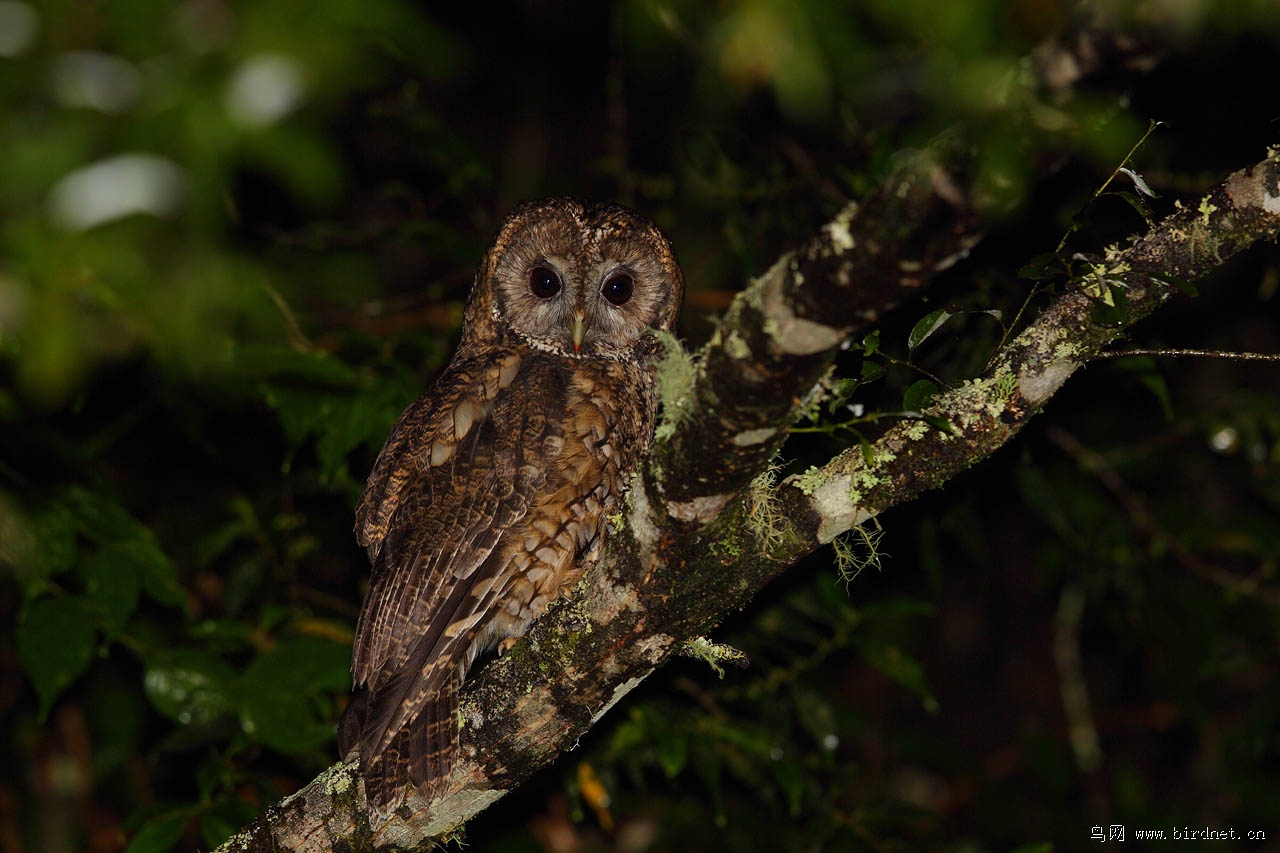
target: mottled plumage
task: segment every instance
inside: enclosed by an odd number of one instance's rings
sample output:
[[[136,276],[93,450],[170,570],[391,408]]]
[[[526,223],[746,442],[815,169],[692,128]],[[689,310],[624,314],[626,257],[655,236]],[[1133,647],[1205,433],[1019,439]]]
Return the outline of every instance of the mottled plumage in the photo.
[[[356,511],[356,535],[372,560],[372,579],[357,625],[352,668],[357,690],[340,730],[343,756],[359,756],[369,804],[379,821],[400,805],[409,783],[438,794],[458,751],[458,688],[477,657],[507,639],[521,636],[554,598],[575,582],[597,551],[605,524],[651,438],[656,405],[652,362],[658,346],[648,330],[672,327],[684,289],[681,274],[666,238],[651,222],[620,206],[559,198],[523,205],[507,219],[481,265],[467,305],[462,340],[450,364],[431,389],[402,413],[376,462]]]

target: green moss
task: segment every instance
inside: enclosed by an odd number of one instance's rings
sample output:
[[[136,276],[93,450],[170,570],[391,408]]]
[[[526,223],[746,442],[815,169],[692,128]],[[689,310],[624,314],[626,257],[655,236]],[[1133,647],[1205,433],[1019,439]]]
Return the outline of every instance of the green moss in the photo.
[[[796,478],[796,486],[807,496],[811,495],[819,488],[823,485],[827,478],[823,473],[821,469],[816,466],[810,466],[807,470]]]
[[[744,340],[738,335],[736,331],[731,331],[723,344],[724,351],[732,358],[738,360],[749,358],[751,354],[748,346]]]
[[[1012,397],[1017,390],[1018,386],[1018,377],[1009,371],[1003,371],[992,379],[992,390],[1003,400],[1007,400]]]
[[[917,441],[924,437],[929,432],[931,428],[925,421],[917,420],[910,423],[905,427],[904,432],[907,439],[913,441]]]
[[[658,363],[656,369],[657,386],[662,412],[662,419],[655,433],[655,438],[660,441],[668,439],[674,432],[678,424],[689,416],[693,409],[693,390],[697,374],[697,368],[692,357],[683,347],[675,336],[666,331],[658,331],[654,333],[665,348],[665,355]]]
[[[744,553],[742,544],[734,534],[729,533],[719,537],[710,543],[708,550],[711,555],[726,563],[732,562],[739,558]]]
[[[768,552],[776,551],[785,540],[789,524],[779,505],[775,485],[780,466],[777,462],[771,462],[748,486],[745,499],[745,519],[749,527],[755,534],[762,549]]]
[[[1053,352],[1055,359],[1062,359],[1078,361],[1082,359],[1082,348],[1078,343],[1066,340],[1059,343],[1054,347]]]
[[[849,492],[850,500],[855,504],[861,503],[865,494],[885,482],[885,478],[864,466],[860,466],[850,473],[851,482]],[[896,456],[883,450],[878,453],[878,461],[887,462],[892,461]]]
[[[884,534],[884,530],[877,519],[873,519],[865,524],[854,528],[831,541],[840,577],[847,584],[851,582],[868,566],[873,567],[878,571],[882,567],[878,545]]]
[[[695,637],[685,642],[681,647],[680,651],[683,655],[703,661],[713,670],[718,677],[723,678],[724,670],[720,663],[727,662],[739,665],[746,660],[746,656],[742,651],[727,645],[714,643],[704,637]]]
[[[762,324],[762,330],[766,336],[776,341],[780,334],[780,329],[775,319],[771,317],[765,317]]]
[[[791,528],[780,507],[775,486],[779,465],[771,464],[752,481],[742,495],[722,516],[717,525],[716,537],[708,545],[708,552],[725,564],[733,563],[747,554],[769,554],[778,551],[791,533]]]
[[[1197,210],[1201,215],[1201,224],[1205,226],[1209,225],[1210,215],[1220,209],[1211,202],[1207,196],[1201,201]]]
[[[332,766],[322,773],[317,779],[322,785],[327,796],[334,797],[344,793],[352,786],[352,780],[347,770],[347,764],[340,763]]]

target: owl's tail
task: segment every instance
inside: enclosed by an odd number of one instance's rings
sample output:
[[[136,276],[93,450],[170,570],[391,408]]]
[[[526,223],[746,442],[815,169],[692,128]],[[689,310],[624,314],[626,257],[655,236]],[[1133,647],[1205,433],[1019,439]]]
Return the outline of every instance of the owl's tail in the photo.
[[[407,790],[408,778],[407,741],[411,733],[405,729],[397,733],[391,744],[381,752],[370,756],[361,756],[360,770],[365,784],[365,793],[373,827],[379,828],[403,802]]]
[[[415,722],[407,728],[413,729],[409,742],[409,779],[417,787],[422,788],[429,798],[441,793],[452,771],[458,751],[459,739],[459,694],[462,676],[455,674],[445,676],[434,697],[434,701],[430,700]]]
[[[382,825],[403,802],[410,783],[428,800],[441,793],[454,765],[458,750],[459,732],[458,713],[461,676],[450,673],[442,679],[417,716],[399,729],[385,747],[379,751],[370,751],[367,740],[361,739],[361,730],[365,728],[369,704],[367,690],[357,691],[348,707],[339,726],[339,746],[345,760],[360,758],[360,771],[365,784],[366,801],[376,828]]]

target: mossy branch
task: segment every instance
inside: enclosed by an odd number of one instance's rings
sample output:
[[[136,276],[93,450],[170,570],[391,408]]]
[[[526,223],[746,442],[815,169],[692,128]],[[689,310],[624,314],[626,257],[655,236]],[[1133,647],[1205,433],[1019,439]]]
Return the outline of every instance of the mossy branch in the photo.
[[[1049,305],[1037,320],[1001,349],[985,374],[935,398],[926,414],[948,421],[953,431],[934,430],[918,420],[896,425],[873,444],[870,457],[860,448],[851,448],[824,465],[786,480],[778,497],[793,528],[807,540],[821,544],[942,482],[987,456],[1012,438],[1082,364],[1111,355],[1103,349],[1122,336],[1129,326],[1148,315],[1180,291],[1172,282],[1196,282],[1253,242],[1275,240],[1280,231],[1280,149],[1273,149],[1265,161],[1230,176],[1196,204],[1173,213],[1125,250],[1113,250]]]
[[[711,524],[727,502],[754,478],[785,440],[797,413],[796,401],[824,377],[844,342],[873,326],[889,309],[917,294],[932,275],[952,265],[978,241],[982,204],[977,201],[967,172],[967,156],[954,139],[943,138],[928,149],[902,155],[898,168],[873,192],[859,202],[850,202],[800,250],[786,255],[736,297],[710,342],[694,358],[692,383],[678,395],[664,395],[664,407],[679,412],[679,430],[673,419],[659,431],[648,470],[663,499],[688,520]],[[703,464],[708,457],[718,460],[713,470]]]
[[[1005,445],[1079,367],[1178,292],[1169,280],[1197,281],[1248,245],[1280,236],[1280,151],[1260,163],[1230,176],[1195,207],[1175,213],[1055,298],[1035,321],[1001,349],[987,373],[935,398],[928,414],[950,422],[951,432],[915,420],[893,427],[872,445],[873,454],[855,446],[822,466],[774,485],[763,453],[741,488],[692,511],[662,494],[675,470],[712,479],[727,460],[699,451],[679,466],[656,464],[632,485],[624,524],[571,598],[556,605],[519,644],[466,687],[463,705],[463,752],[446,793],[433,803],[414,796],[378,833],[371,832],[354,766],[339,763],[223,846],[225,850],[415,849],[453,830],[564,751],[654,669],[756,594],[763,585],[824,542],[931,488]],[[764,347],[763,311],[735,310],[720,330],[720,347],[736,335],[753,334]],[[670,442],[691,448],[707,421],[689,417],[674,422]],[[784,310],[797,318],[806,287],[789,273],[792,284],[769,298],[796,299]],[[1123,317],[1100,320],[1098,307],[1121,291],[1128,305]],[[791,406],[798,409],[805,388],[794,388]],[[694,382],[711,383],[712,372],[704,372]],[[807,278],[811,288],[830,284]]]

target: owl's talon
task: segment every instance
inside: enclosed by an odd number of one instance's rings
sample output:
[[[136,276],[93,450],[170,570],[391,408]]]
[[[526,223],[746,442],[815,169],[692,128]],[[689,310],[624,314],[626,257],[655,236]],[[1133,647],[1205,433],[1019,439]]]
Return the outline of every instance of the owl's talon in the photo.
[[[500,658],[515,645],[520,638],[518,637],[509,637],[499,642],[497,649],[497,654]]]

